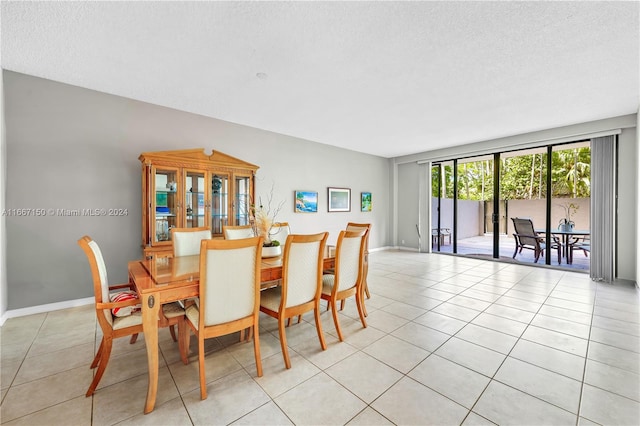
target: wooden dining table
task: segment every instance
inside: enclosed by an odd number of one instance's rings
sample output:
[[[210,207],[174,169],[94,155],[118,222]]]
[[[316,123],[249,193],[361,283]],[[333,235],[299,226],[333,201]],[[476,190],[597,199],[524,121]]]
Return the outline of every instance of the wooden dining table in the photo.
[[[154,410],[157,393],[159,369],[158,336],[158,321],[160,308],[163,304],[199,296],[199,255],[178,257],[156,257],[146,260],[137,260],[128,262],[129,282],[134,285],[141,301],[141,310],[144,335],[147,350],[149,382],[144,412],[146,414]],[[282,278],[282,256],[270,258],[262,258],[260,283],[263,288],[274,286],[273,282]],[[324,260],[323,269],[331,269],[335,267],[335,257],[330,257],[330,253],[326,251]]]

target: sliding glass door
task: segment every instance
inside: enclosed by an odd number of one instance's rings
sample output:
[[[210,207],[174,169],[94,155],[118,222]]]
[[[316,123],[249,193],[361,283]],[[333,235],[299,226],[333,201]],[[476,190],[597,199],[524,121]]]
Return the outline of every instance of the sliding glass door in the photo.
[[[454,219],[454,161],[450,161],[434,164],[432,167],[431,180],[432,178],[432,194],[431,203],[432,219],[430,233],[431,231],[431,243],[433,251],[452,253],[454,252],[453,241]]]
[[[508,261],[531,264],[535,263],[589,270],[589,252],[579,247],[589,247],[590,167],[590,145],[588,140],[575,143],[504,152],[475,157],[461,158],[434,163],[431,170],[432,196],[431,242],[433,251],[473,256],[498,258]]]
[[[482,156],[457,160],[457,216],[456,241],[457,253],[483,257],[493,257],[493,225],[494,189],[493,156]]]

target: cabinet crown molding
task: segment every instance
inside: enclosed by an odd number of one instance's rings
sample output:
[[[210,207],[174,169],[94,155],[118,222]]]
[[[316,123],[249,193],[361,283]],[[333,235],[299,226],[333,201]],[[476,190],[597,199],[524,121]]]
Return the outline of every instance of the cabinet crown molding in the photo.
[[[255,171],[260,167],[213,149],[211,154],[207,155],[204,148],[195,148],[193,149],[144,152],[140,154],[139,159],[143,164],[150,164],[160,161],[164,163],[171,162],[177,165],[186,164],[205,167],[215,166],[230,167],[240,169],[246,169]]]

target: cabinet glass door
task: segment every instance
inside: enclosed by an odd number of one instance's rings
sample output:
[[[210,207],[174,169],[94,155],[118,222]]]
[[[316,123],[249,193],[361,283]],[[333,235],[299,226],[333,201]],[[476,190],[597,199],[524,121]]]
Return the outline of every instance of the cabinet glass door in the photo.
[[[229,176],[224,174],[214,174],[211,178],[211,230],[213,235],[222,235],[222,227],[228,225],[229,215]]]
[[[177,226],[178,210],[180,205],[178,197],[178,189],[177,185],[178,177],[178,173],[177,169],[166,169],[154,168],[154,172],[153,211],[155,219],[155,225],[154,242],[170,241],[170,228]]]
[[[250,204],[251,206],[250,178],[246,176],[236,176],[235,179],[235,219],[237,225],[250,225]]]
[[[206,226],[205,211],[205,172],[201,171],[186,171],[184,192],[185,196],[185,227],[189,228],[193,228]]]

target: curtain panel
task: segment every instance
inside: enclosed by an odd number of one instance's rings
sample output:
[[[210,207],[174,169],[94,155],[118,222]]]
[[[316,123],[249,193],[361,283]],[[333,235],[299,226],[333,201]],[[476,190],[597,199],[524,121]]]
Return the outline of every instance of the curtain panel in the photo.
[[[617,135],[612,135],[591,139],[591,245],[590,276],[592,280],[599,281],[612,282],[615,278],[616,246],[615,242],[617,193],[616,188],[616,159]]]

